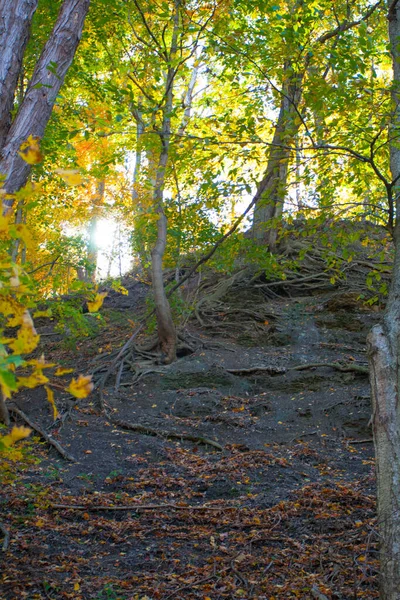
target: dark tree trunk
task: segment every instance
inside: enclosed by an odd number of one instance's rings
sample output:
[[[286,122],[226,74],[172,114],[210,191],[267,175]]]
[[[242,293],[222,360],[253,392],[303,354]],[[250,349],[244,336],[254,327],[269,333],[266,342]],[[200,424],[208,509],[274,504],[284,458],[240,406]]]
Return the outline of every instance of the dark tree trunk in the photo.
[[[38,0],[0,0],[0,149],[3,147],[11,125],[11,113],[14,103],[15,93],[21,70],[24,53],[28,41],[32,19],[38,4]]]
[[[89,8],[90,0],[64,0],[57,21],[37,63],[31,80],[28,86],[24,99],[16,117],[10,128],[2,149],[2,159],[0,163],[0,172],[7,177],[3,187],[8,194],[12,194],[25,185],[30,174],[30,165],[21,158],[18,153],[20,146],[30,135],[40,138],[44,135],[45,129],[51,115],[56,99],[75,54],[81,35],[84,22]],[[4,60],[0,56],[0,63]]]
[[[275,250],[277,235],[277,224],[272,220],[281,218],[286,194],[289,164],[293,153],[292,147],[299,129],[300,121],[298,117],[298,108],[302,93],[303,73],[296,72],[291,64],[287,64],[284,69],[286,82],[281,98],[280,111],[268,157],[267,167],[262,180],[259,184],[258,189],[263,189],[263,193],[255,206],[252,230],[253,236],[259,243],[267,245],[271,251]]]

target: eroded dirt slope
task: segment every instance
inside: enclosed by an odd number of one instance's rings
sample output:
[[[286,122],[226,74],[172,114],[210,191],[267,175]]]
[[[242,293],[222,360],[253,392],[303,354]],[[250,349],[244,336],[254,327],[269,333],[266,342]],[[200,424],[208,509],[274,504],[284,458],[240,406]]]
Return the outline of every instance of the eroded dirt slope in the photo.
[[[31,467],[2,490],[1,521],[11,526],[10,548],[2,555],[2,598],[209,599],[366,598],[377,597],[374,504],[373,448],[371,443],[369,383],[366,374],[365,336],[380,315],[342,293],[305,297],[268,299],[253,329],[248,320],[255,298],[246,292],[237,302],[248,313],[204,312],[199,315],[204,327],[191,320],[184,334],[195,350],[168,367],[155,365],[131,388],[127,372],[117,393],[111,379],[104,398],[111,418],[141,426],[141,432],[117,426],[98,409],[95,397],[71,405],[69,399],[59,399],[64,413],[53,434],[77,461],[68,463],[45,445],[40,446],[40,464]],[[60,350],[63,361],[86,370],[112,341],[126,337],[146,294],[134,281],[120,303],[112,294],[104,306],[107,330],[77,349],[76,355]],[[39,391],[18,398],[19,407],[51,430],[51,415]],[[59,352],[60,339],[48,337],[48,351]]]

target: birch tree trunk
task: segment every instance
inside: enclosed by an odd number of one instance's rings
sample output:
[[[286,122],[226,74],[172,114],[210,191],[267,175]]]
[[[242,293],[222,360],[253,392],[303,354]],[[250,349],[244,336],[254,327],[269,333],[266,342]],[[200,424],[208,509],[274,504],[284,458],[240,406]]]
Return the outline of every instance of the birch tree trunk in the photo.
[[[1,148],[0,173],[6,176],[3,187],[7,193],[11,195],[26,184],[30,171],[30,165],[21,158],[18,153],[21,143],[27,140],[30,135],[41,139],[51,115],[56,99],[75,54],[81,35],[85,18],[89,8],[90,0],[64,0],[59,13],[58,18],[35,67],[34,72],[17,115],[8,132]],[[0,56],[0,73],[2,73],[4,56]],[[18,80],[18,75],[11,80],[15,82],[13,94]],[[27,45],[25,39],[20,39],[19,43]],[[19,49],[18,55],[23,54],[23,50]],[[24,4],[22,0],[18,0],[18,4]],[[2,4],[7,4],[6,0]]]
[[[400,394],[400,258],[400,145],[392,140],[390,148],[390,161],[394,195],[396,199],[396,220],[394,232],[395,256],[391,286],[387,305],[382,324],[374,327],[368,338],[368,343],[373,411],[372,419],[376,459],[378,510],[381,550],[381,575],[380,596],[381,600],[400,600]],[[393,64],[393,108],[390,138],[398,140],[400,129],[400,6],[396,1],[389,1],[389,38]]]

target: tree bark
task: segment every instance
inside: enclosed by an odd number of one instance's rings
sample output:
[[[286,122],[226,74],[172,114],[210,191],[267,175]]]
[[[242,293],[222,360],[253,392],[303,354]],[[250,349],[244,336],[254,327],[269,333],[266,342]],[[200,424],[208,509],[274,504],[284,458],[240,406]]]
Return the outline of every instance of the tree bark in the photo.
[[[38,0],[0,0],[0,123],[0,150],[4,144],[11,125],[11,113],[14,103],[15,93],[21,70],[24,53],[29,38],[31,22],[38,4]]]
[[[263,188],[263,192],[255,207],[252,228],[253,237],[258,243],[267,245],[271,251],[275,250],[277,235],[277,227],[273,220],[281,217],[286,193],[289,165],[292,153],[292,148],[301,123],[297,113],[302,93],[303,72],[297,72],[289,62],[284,68],[284,77],[286,81],[281,98],[280,110],[277,123],[275,127],[274,134],[268,157],[267,167],[258,189]]]
[[[376,458],[377,490],[378,500],[378,517],[381,545],[381,569],[380,596],[381,600],[400,600],[400,394],[400,204],[400,148],[397,142],[390,145],[390,160],[392,180],[392,186],[396,200],[396,220],[394,232],[395,255],[391,285],[382,325],[375,326],[368,337],[368,348],[372,394],[373,414],[372,420]],[[400,4],[388,0],[389,38],[393,67],[393,80],[392,96],[393,106],[390,139],[398,139],[400,131],[400,50],[398,42],[400,38]]]
[[[9,130],[2,149],[2,159],[0,163],[0,172],[6,177],[3,188],[10,196],[26,184],[30,171],[30,165],[19,156],[18,152],[22,143],[31,135],[35,137],[42,138],[53,109],[56,99],[75,54],[81,35],[85,18],[89,8],[90,0],[64,0],[59,13],[57,21],[36,65],[32,78],[28,86],[24,99],[16,117]],[[7,205],[13,205],[11,200]]]

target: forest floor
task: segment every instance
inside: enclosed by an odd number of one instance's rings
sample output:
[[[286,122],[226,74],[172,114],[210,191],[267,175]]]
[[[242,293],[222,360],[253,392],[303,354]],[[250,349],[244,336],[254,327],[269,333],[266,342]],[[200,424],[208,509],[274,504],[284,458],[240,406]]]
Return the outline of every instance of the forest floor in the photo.
[[[30,390],[16,398],[17,406],[49,432],[77,461],[67,461],[41,440],[33,445],[36,460],[4,483],[0,500],[0,520],[10,531],[9,546],[1,556],[1,599],[213,600],[349,599],[378,597],[378,568],[373,447],[369,422],[371,414],[368,377],[357,367],[367,367],[365,340],[370,327],[380,319],[379,311],[368,309],[345,292],[331,290],[291,298],[274,294],[264,300],[266,317],[251,327],[247,318],[255,299],[246,288],[235,292],[236,311],[218,311],[210,321],[189,320],[184,334],[196,349],[169,366],[155,367],[132,387],[125,375],[117,393],[112,378],[104,392],[108,415],[100,412],[95,395],[85,400],[58,399],[62,417],[53,426],[51,410],[41,390]],[[75,351],[63,349],[61,337],[42,327],[45,356],[87,374],[104,354],[127,340],[143,307],[147,287],[133,278],[125,283],[129,296],[109,295],[102,311],[105,323],[96,336],[77,343]],[[116,420],[142,426],[141,432],[115,425]]]

